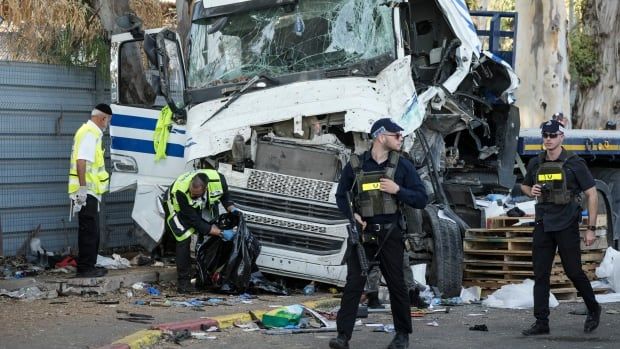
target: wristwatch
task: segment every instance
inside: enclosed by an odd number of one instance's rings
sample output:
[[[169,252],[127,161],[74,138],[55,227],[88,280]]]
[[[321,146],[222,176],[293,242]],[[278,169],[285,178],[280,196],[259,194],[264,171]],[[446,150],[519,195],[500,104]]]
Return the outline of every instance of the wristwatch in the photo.
[[[598,228],[596,226],[592,225],[588,225],[587,228],[587,230],[591,230],[594,231]]]

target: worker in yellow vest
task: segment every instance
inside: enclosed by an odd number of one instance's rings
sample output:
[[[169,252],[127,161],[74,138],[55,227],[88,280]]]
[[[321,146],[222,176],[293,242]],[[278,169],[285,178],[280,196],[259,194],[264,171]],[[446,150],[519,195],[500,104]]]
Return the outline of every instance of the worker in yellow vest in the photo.
[[[219,237],[226,241],[231,241],[236,233],[232,230],[222,230],[215,224],[211,224],[202,218],[202,213],[204,209],[208,210],[214,218],[217,218],[219,203],[223,205],[229,213],[240,214],[239,210],[235,207],[230,198],[225,178],[215,170],[207,169],[191,170],[181,175],[174,181],[169,189],[165,194],[166,232],[172,234],[176,242],[177,291],[181,293],[191,293],[196,290],[190,281],[191,271],[190,246],[191,236],[195,233],[207,236]]]
[[[98,253],[100,236],[99,227],[99,203],[104,193],[108,191],[109,176],[105,169],[103,144],[102,138],[111,118],[112,112],[110,106],[106,104],[97,104],[91,113],[91,118],[79,128],[75,134],[71,155],[68,186],[68,191],[71,201],[71,215],[77,212],[79,224],[78,235],[78,252],[76,277],[98,277],[103,276],[107,273],[107,269],[95,267]]]

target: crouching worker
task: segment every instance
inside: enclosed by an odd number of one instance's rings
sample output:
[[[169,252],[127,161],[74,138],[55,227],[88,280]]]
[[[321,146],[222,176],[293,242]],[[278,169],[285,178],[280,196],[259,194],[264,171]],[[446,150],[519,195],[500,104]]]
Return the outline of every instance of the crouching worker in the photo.
[[[167,234],[171,234],[176,242],[177,291],[181,293],[189,293],[197,291],[190,281],[192,274],[190,251],[191,236],[196,233],[199,237],[209,235],[221,238],[226,241],[231,241],[236,233],[232,230],[220,230],[216,224],[211,224],[202,218],[202,213],[204,209],[214,212],[216,217],[220,201],[229,213],[239,214],[238,210],[230,199],[226,182],[224,176],[214,170],[204,169],[187,172],[179,176],[171,185],[169,189],[164,195],[165,202],[164,207],[166,218],[165,226]]]

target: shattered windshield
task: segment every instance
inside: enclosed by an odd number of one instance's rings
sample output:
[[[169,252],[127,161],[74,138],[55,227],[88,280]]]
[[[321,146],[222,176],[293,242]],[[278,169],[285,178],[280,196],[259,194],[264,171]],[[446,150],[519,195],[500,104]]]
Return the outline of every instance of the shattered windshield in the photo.
[[[190,49],[188,82],[190,88],[202,88],[247,80],[255,75],[276,76],[320,69],[338,68],[380,57],[395,58],[395,46],[392,11],[383,0],[301,0],[295,7],[279,7],[235,14],[225,17],[210,19],[193,24],[190,33]]]

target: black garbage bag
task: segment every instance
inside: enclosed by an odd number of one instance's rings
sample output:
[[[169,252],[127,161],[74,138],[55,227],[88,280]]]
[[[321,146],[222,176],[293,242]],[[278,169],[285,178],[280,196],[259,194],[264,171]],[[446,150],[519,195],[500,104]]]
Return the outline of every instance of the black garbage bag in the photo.
[[[213,287],[217,288],[221,287],[222,281],[221,274],[227,263],[233,246],[232,242],[226,242],[218,237],[210,237],[206,241],[198,246],[196,253],[197,275],[197,282],[196,286],[200,288],[206,288]]]
[[[246,290],[250,282],[250,276],[254,271],[258,271],[256,264],[256,260],[260,254],[261,246],[257,238],[248,230],[245,219],[241,216],[239,221],[237,233],[233,240],[233,247],[223,275],[225,280],[230,286],[234,286],[238,292]]]
[[[197,286],[203,288],[211,287],[227,293],[241,292],[247,289],[249,285],[251,273],[258,270],[256,266],[256,261],[261,249],[260,243],[248,230],[245,220],[242,216],[238,221],[237,228],[237,233],[232,241],[224,241],[218,237],[209,237],[204,243],[199,245],[196,252],[196,259],[198,272],[197,281]],[[218,220],[218,225],[222,229],[229,229],[232,227],[226,226],[220,226],[220,224],[228,224],[231,220],[225,217]]]

